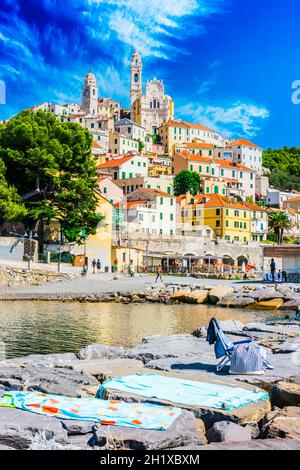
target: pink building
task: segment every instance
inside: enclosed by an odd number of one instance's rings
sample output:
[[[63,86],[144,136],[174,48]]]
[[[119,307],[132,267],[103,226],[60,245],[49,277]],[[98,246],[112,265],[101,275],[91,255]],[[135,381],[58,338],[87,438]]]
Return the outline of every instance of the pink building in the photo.
[[[97,181],[100,190],[102,195],[110,202],[113,204],[120,202],[123,197],[123,193],[122,189],[117,186],[112,180],[107,177],[99,177]]]

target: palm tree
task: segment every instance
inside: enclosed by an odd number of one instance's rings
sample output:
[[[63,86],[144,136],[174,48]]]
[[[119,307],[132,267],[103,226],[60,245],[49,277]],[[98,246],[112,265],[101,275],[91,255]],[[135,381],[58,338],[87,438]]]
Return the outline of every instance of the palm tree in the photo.
[[[290,230],[293,226],[292,222],[291,221],[286,213],[282,211],[277,211],[270,214],[269,215],[269,227],[274,230],[274,232],[276,235],[276,239],[277,243],[281,244],[283,243],[283,239],[284,231],[286,230]]]

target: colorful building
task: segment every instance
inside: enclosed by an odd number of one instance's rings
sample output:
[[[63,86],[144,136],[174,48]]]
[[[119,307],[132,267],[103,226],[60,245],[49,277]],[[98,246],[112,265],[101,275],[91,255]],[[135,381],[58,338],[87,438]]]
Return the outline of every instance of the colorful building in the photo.
[[[147,157],[142,155],[125,155],[127,156],[112,159],[102,164],[97,166],[98,174],[104,171],[109,173],[114,180],[124,180],[129,178],[133,178],[137,176],[148,176],[148,171],[149,161]]]

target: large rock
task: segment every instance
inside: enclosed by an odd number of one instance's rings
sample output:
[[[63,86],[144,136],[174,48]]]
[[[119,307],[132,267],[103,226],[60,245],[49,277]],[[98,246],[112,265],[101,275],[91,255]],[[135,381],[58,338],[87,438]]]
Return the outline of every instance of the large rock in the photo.
[[[269,413],[266,418],[266,422],[263,428],[263,433],[264,437],[269,438],[275,438],[296,439],[300,440],[300,407],[287,407],[282,410]]]
[[[286,326],[278,326],[269,324],[252,322],[247,324],[243,327],[243,331],[246,332],[257,332],[274,334],[276,335],[289,337],[294,338],[292,337],[297,337],[299,333],[294,327],[287,324]]]
[[[197,304],[203,304],[207,299],[208,295],[208,291],[204,290],[195,290],[186,295],[185,300],[186,303]]]
[[[222,441],[239,442],[248,441],[252,439],[251,429],[240,426],[232,422],[228,421],[222,421],[216,423],[208,430],[207,435],[208,442],[224,442]]]
[[[170,449],[174,447],[206,444],[207,442],[204,431],[204,426],[202,422],[195,419],[192,413],[183,410],[179,417],[174,421],[170,427],[163,431],[150,430],[116,426],[104,426],[98,425],[95,431],[95,439],[93,444],[107,450],[125,449],[140,450],[149,450]]]
[[[174,302],[178,301],[179,302],[185,302],[185,300],[191,291],[190,289],[182,289],[175,292],[170,296],[170,300]]]
[[[28,449],[34,440],[46,442],[47,441],[53,441],[64,444],[68,443],[68,438],[67,433],[63,428],[61,423],[58,419],[10,408],[0,408],[0,444],[15,448],[16,449]]]
[[[210,302],[215,304],[221,299],[226,296],[234,294],[234,290],[232,287],[228,286],[215,286],[209,293],[209,298]]]
[[[249,304],[247,308],[250,308],[258,310],[276,310],[281,308],[284,302],[285,301],[281,298],[277,298],[275,299],[263,301],[260,301],[256,303],[250,305]]]
[[[59,368],[36,366],[38,367],[29,366],[27,367],[0,367],[0,383],[9,389],[30,390],[34,391],[34,390],[43,392],[76,397],[89,395],[88,390],[91,387],[98,387],[98,382],[95,378],[88,376],[67,368]]]
[[[256,302],[254,298],[248,297],[232,295],[230,295],[223,298],[217,303],[217,305],[222,306],[234,308],[243,308],[253,304]]]
[[[12,447],[7,446],[5,445],[1,445],[0,443],[0,451],[7,450],[17,450]]]
[[[183,356],[196,355],[203,355],[203,345],[207,351],[207,347],[204,342],[191,335],[177,335],[173,336],[154,336],[143,339],[143,342],[133,348],[126,351],[125,356],[129,358],[143,361],[145,363],[154,359],[159,359],[171,357],[175,358]]]
[[[273,385],[271,392],[271,399],[273,404],[280,407],[291,406],[300,406],[300,375],[295,377],[291,377],[284,381],[281,381]]]
[[[64,419],[66,420],[61,420],[61,423],[63,427],[67,432],[69,436],[82,435],[92,433],[94,428],[97,423],[98,422],[79,420],[72,420]]]
[[[39,354],[34,354],[22,357],[11,359],[4,361],[6,365],[30,365],[35,366],[39,365],[43,366],[52,367],[59,365],[64,365],[71,361],[77,360],[76,354],[71,353],[66,353],[62,354],[49,354],[45,355]]]
[[[300,297],[299,299],[295,299],[284,302],[280,308],[282,310],[296,310],[300,305]]]
[[[254,299],[258,302],[262,301],[266,301],[274,299],[283,299],[284,295],[280,292],[276,290],[274,289],[276,288],[263,288],[259,289],[256,289],[258,290],[248,292],[248,296]]]
[[[124,347],[116,347],[100,344],[92,344],[82,349],[78,353],[78,358],[82,360],[101,359],[116,359],[122,357],[125,351]]]
[[[189,450],[204,451],[230,451],[234,450],[265,451],[281,451],[296,450],[300,450],[300,441],[291,439],[256,439],[251,441],[238,443],[232,442],[212,443],[207,445],[201,446],[195,446],[189,447]],[[186,450],[183,448],[176,448],[175,450]]]

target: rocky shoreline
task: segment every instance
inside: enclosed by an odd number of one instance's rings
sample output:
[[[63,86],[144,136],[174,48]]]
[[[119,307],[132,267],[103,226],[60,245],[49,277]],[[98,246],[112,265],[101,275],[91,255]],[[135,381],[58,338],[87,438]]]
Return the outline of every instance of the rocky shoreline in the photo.
[[[269,392],[270,398],[229,411],[205,407],[179,404],[156,399],[146,399],[131,393],[118,392],[108,388],[104,397],[110,400],[122,400],[126,402],[145,401],[158,404],[182,407],[181,417],[165,431],[153,431],[113,426],[102,426],[93,422],[67,420],[52,418],[14,409],[0,408],[0,451],[6,448],[19,449],[67,449],[109,450],[124,449],[167,449],[196,450],[240,448],[267,450],[278,449],[300,449],[300,377],[299,373],[300,323],[294,320],[275,320],[264,323],[243,324],[234,320],[227,320],[220,323],[224,332],[234,340],[247,337],[266,347],[269,359],[275,369],[262,375],[232,376],[226,371],[220,374],[216,374],[214,350],[206,341],[206,327],[197,328],[191,335],[159,336],[148,337],[133,348],[114,347],[101,344],[88,345],[77,353],[34,355],[0,361],[0,391],[17,390],[34,390],[76,397],[94,397],[100,384],[107,379],[131,374],[152,373],[249,389],[259,387]]]
[[[51,294],[39,292],[32,293],[20,292],[7,292],[0,294],[0,301],[11,300],[29,300],[71,302],[111,302],[128,304],[131,303],[161,303],[166,304],[183,303],[199,305],[204,304],[216,305],[220,307],[240,308],[248,308],[260,310],[296,310],[300,305],[300,286],[288,286],[280,284],[276,285],[270,284],[256,286],[255,284],[240,284],[212,286],[208,285],[200,286],[190,284],[183,286],[179,284],[159,285],[154,284],[139,291],[118,292],[80,293],[51,293]]]

